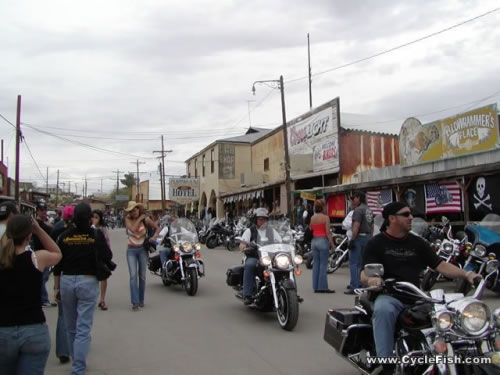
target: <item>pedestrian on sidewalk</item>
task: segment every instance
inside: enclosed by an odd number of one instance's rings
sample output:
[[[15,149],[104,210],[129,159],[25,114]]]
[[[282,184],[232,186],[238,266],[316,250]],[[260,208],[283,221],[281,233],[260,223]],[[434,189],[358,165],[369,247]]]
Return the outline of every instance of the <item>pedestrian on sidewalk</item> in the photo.
[[[60,279],[60,284],[55,287],[60,290],[60,299],[63,305],[64,317],[70,348],[70,353],[72,360],[72,375],[84,374],[86,370],[86,360],[89,352],[91,339],[91,331],[99,290],[99,284],[96,276],[97,270],[97,261],[105,263],[111,256],[102,233],[91,228],[91,207],[86,203],[80,203],[75,208],[73,220],[75,226],[64,232],[59,238],[58,243],[61,249],[63,257],[61,262],[56,267],[56,272],[62,272]]]
[[[61,259],[61,252],[59,248],[46,232],[40,227],[36,221],[25,215],[15,215],[9,219],[6,227],[5,236],[6,240],[4,244],[0,246],[0,300],[2,304],[0,311],[0,371],[4,374],[33,375],[43,374],[50,350],[50,337],[42,307],[40,290],[42,285],[43,270],[58,263]],[[28,245],[33,234],[37,235],[43,248],[34,253]]]
[[[159,228],[151,219],[146,217],[142,203],[138,203],[134,201],[129,201],[127,209],[125,210],[128,214],[125,221],[128,238],[127,260],[130,277],[130,292],[132,307],[133,311],[137,311],[144,306],[146,279],[146,270],[148,259],[148,255],[144,247],[144,241],[146,240],[148,232],[148,228],[155,228],[155,233],[149,240],[152,244],[159,234]]]
[[[92,227],[95,229],[100,231],[103,235],[106,241],[106,243],[111,252],[111,245],[107,226],[105,221],[103,217],[103,214],[101,210],[94,210],[92,214]],[[107,279],[100,281],[100,301],[98,305],[99,308],[104,311],[109,310],[105,302],[106,293],[107,289]]]

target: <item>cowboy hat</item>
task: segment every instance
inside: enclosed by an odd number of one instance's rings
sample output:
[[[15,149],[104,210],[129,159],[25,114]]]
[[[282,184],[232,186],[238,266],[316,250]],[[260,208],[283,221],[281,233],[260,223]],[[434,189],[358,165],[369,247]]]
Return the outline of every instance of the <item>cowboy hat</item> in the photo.
[[[144,207],[142,203],[139,203],[135,201],[129,201],[128,204],[127,208],[125,210],[126,212],[130,212],[131,211],[136,207],[142,208]]]

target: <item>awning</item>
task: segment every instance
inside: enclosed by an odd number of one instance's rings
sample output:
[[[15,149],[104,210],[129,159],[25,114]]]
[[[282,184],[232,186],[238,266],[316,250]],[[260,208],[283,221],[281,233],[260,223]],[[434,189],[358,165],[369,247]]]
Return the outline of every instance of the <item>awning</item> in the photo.
[[[264,191],[270,188],[273,188],[280,185],[284,183],[284,179],[276,182],[262,184],[242,189],[239,190],[239,191],[227,193],[220,193],[220,199],[225,203],[229,203],[248,200],[262,198],[264,197]]]

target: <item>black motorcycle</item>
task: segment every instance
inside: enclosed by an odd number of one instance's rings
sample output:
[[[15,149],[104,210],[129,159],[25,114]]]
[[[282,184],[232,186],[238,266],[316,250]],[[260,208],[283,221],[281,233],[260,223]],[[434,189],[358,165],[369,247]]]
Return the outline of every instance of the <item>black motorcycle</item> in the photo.
[[[499,372],[494,363],[458,364],[446,360],[450,358],[459,357],[463,359],[478,357],[491,358],[491,362],[495,363],[500,347],[497,339],[500,332],[500,309],[496,309],[491,315],[488,306],[480,301],[486,282],[477,277],[475,281],[477,287],[473,296],[465,297],[460,294],[445,294],[441,289],[435,289],[428,295],[410,283],[387,279],[382,287],[372,287],[356,290],[357,295],[354,308],[331,309],[327,312],[324,334],[324,338],[335,350],[338,354],[352,365],[362,374],[376,373],[380,364],[376,354],[372,323],[372,303],[379,293],[402,297],[410,303],[400,314],[397,321],[393,357],[395,361],[395,374],[483,374],[492,375]],[[369,264],[363,269],[368,277],[383,277],[383,266],[379,264]]]
[[[273,231],[272,239],[268,237],[259,237],[256,243],[251,243],[245,251],[248,256],[258,257],[257,290],[252,306],[259,311],[266,312],[275,311],[279,323],[282,328],[289,331],[293,330],[297,323],[299,314],[299,299],[297,295],[297,289],[295,275],[301,275],[299,266],[303,261],[301,255],[295,255],[295,251],[292,234],[287,221],[279,221],[275,222],[268,222],[266,231]],[[239,265],[227,269],[226,278],[227,285],[238,291],[237,298],[242,299],[244,265]]]
[[[173,222],[168,230],[168,236],[162,233],[166,228],[160,232],[161,242],[161,246],[166,246],[171,248],[170,258],[163,264],[160,262],[160,254],[150,258],[148,267],[153,274],[160,276],[164,285],[169,286],[173,284],[178,284],[183,285],[186,292],[189,296],[194,296],[198,289],[198,279],[205,275],[205,266],[200,254],[201,245],[198,241],[198,238],[195,226],[190,220],[183,218],[179,218]]]
[[[223,220],[217,220],[217,222],[210,228],[207,236],[206,243],[207,248],[212,249],[218,246],[227,245],[231,240],[232,237],[234,241],[234,232],[231,226],[227,226]]]

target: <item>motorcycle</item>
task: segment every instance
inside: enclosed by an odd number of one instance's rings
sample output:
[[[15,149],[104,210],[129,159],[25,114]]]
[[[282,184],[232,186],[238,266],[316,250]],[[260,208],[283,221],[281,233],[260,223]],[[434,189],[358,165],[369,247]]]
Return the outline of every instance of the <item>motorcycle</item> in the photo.
[[[348,260],[348,255],[349,251],[348,246],[348,242],[349,240],[347,236],[339,234],[334,236],[334,242],[336,246],[332,253],[330,254],[327,267],[327,273],[333,273],[341,267],[344,261]]]
[[[472,271],[484,277],[486,275],[496,270],[495,275],[488,278],[487,288],[495,292],[500,293],[500,280],[498,266],[498,260],[500,256],[500,216],[495,214],[487,214],[479,224],[469,224],[464,227],[468,237],[472,240],[473,245],[473,249],[468,253],[468,257],[464,266],[464,271]],[[467,293],[470,287],[461,280],[457,280],[455,290],[460,293]]]
[[[231,235],[226,240],[226,247],[228,251],[233,251],[238,248],[240,241],[240,239],[244,232],[249,226],[250,225],[250,221],[245,217],[241,217],[236,225],[233,229]]]
[[[168,227],[163,228],[158,238],[162,246],[171,248],[171,253],[169,259],[162,265],[159,254],[149,259],[148,267],[153,274],[161,277],[164,286],[169,286],[173,284],[179,284],[183,285],[186,292],[189,296],[194,296],[198,289],[198,279],[205,276],[205,266],[200,253],[201,245],[198,241],[198,238],[195,226],[191,221],[185,218],[178,218]]]
[[[472,244],[468,240],[467,235],[463,232],[458,232],[457,235],[460,239],[452,237],[452,229],[450,221],[446,217],[442,216],[442,232],[446,232],[446,237],[442,240],[436,239],[431,246],[436,250],[436,254],[444,261],[455,265],[461,269],[466,258],[465,252],[470,250],[472,248]],[[429,291],[434,285],[438,281],[444,280],[445,278],[442,274],[429,267],[425,271],[422,279],[421,286],[422,290]]]
[[[299,314],[299,300],[295,276],[302,274],[299,265],[304,261],[300,255],[296,255],[291,231],[288,222],[281,220],[267,223],[266,237],[257,236],[257,242],[251,242],[244,252],[246,256],[258,257],[257,274],[256,278],[257,290],[252,306],[260,312],[275,311],[279,325],[284,329],[289,331],[293,330],[297,323]],[[242,292],[243,288],[244,259],[243,264],[229,268],[226,273],[226,284],[239,292],[236,297],[243,300]]]
[[[500,332],[500,307],[491,314],[487,305],[480,301],[486,281],[476,277],[475,281],[476,289],[473,295],[465,297],[461,294],[446,294],[440,289],[433,290],[428,295],[409,282],[397,282],[393,279],[386,279],[382,287],[371,287],[354,290],[357,294],[354,308],[331,309],[327,312],[324,333],[324,340],[333,347],[338,354],[364,375],[378,373],[381,360],[377,358],[372,323],[372,302],[379,293],[403,297],[412,302],[398,316],[394,344],[393,365],[395,365],[395,374],[443,374],[483,374],[492,375],[498,373],[498,361],[500,357],[500,343],[498,339]],[[384,272],[382,264],[367,264],[364,270],[368,277],[382,277]],[[477,357],[484,357],[486,361],[467,361]]]
[[[206,244],[207,248],[212,249],[218,246],[222,245],[226,245],[227,243],[233,235],[233,231],[230,226],[226,226],[224,220],[218,219],[210,228],[206,240]]]
[[[203,223],[202,226],[200,221],[200,225],[201,225],[198,229],[198,237],[201,244],[205,244],[210,231],[210,228],[217,222],[217,218],[212,218],[210,222],[208,223]]]

